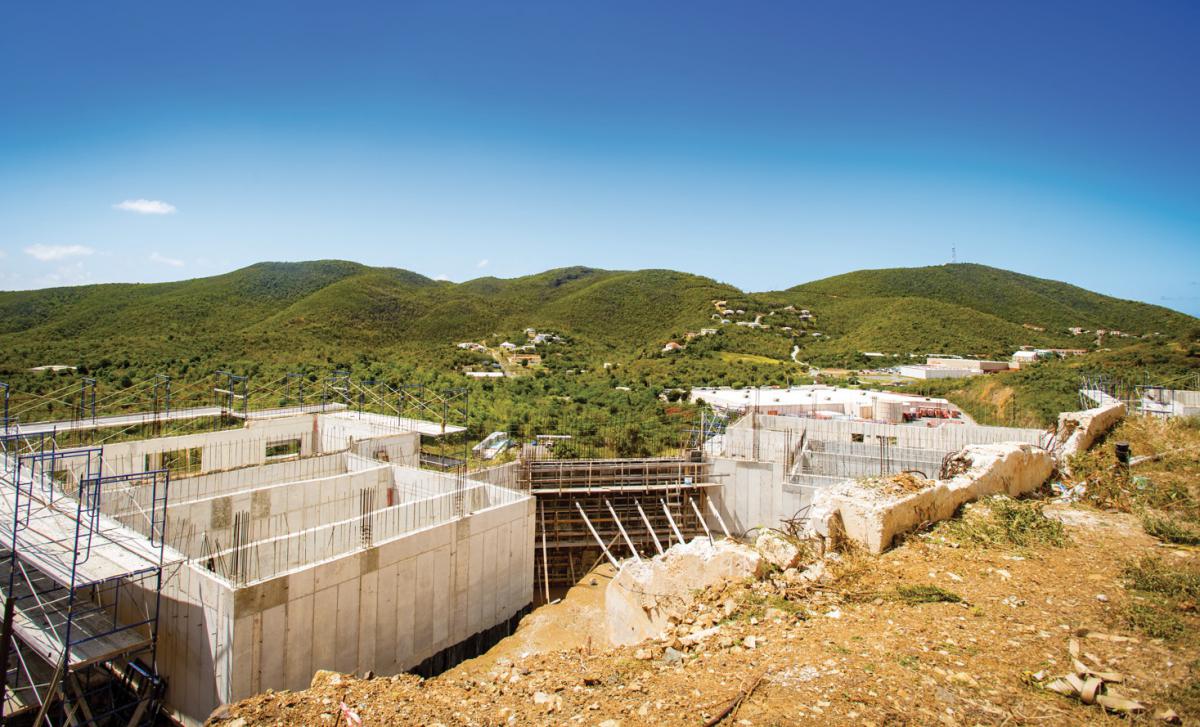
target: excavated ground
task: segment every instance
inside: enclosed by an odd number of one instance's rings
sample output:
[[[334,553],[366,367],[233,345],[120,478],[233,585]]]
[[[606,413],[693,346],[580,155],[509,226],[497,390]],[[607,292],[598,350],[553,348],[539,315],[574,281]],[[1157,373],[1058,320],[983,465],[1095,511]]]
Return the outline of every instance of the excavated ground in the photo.
[[[1053,504],[1045,512],[1063,521],[1070,542],[1064,547],[971,546],[952,539],[943,528],[915,537],[878,557],[850,555],[831,566],[829,580],[810,585],[789,572],[763,580],[721,584],[704,591],[678,628],[680,634],[719,627],[713,635],[689,647],[676,636],[614,650],[601,646],[603,591],[611,572],[589,576],[560,604],[532,613],[518,632],[491,653],[427,681],[410,675],[364,679],[319,672],[311,689],[297,693],[267,693],[224,708],[212,721],[225,725],[329,725],[345,723],[338,710],[343,702],[369,725],[699,725],[716,723],[745,725],[828,724],[895,725],[964,724],[1113,724],[1131,720],[1044,690],[1032,674],[1044,677],[1070,671],[1069,641],[1076,638],[1088,660],[1124,675],[1121,693],[1160,708],[1173,708],[1186,723],[1200,723],[1196,665],[1200,652],[1194,608],[1181,614],[1188,628],[1181,637],[1163,642],[1130,627],[1124,615],[1135,594],[1126,592],[1122,569],[1131,558],[1150,553],[1179,566],[1196,567],[1197,550],[1164,545],[1144,534],[1133,516]],[[898,597],[904,586],[937,586],[918,593],[959,596],[962,603]]]

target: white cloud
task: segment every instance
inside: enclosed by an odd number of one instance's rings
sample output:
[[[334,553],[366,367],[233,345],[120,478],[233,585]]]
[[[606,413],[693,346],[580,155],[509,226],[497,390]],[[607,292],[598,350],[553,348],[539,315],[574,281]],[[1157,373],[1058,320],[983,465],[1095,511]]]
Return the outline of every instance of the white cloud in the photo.
[[[477,264],[477,268],[481,269],[487,267],[490,261],[486,258],[480,260]]]
[[[134,200],[126,200],[118,204],[114,205],[114,209],[132,212],[139,214],[152,215],[163,215],[175,213],[177,208],[173,205],[163,201],[143,199],[139,198]]]
[[[177,259],[164,256],[156,251],[149,256],[149,261],[156,263],[173,267],[184,267],[184,261],[180,259]]]
[[[81,256],[91,256],[95,251],[88,247],[80,245],[50,245],[37,244],[24,248],[24,252],[39,261],[46,262]]]
[[[448,275],[444,273],[442,273],[435,276],[434,280],[439,281],[449,281],[450,279]]]

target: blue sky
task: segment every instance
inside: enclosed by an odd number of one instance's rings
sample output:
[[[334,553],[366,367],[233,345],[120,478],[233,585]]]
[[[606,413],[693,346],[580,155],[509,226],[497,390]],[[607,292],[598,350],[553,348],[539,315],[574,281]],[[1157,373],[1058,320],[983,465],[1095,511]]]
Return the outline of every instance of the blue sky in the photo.
[[[258,261],[344,258],[460,280],[486,275],[515,276],[574,263],[613,268],[667,267],[708,275],[749,290],[769,290],[858,268],[937,264],[959,257],[1200,314],[1200,4],[1192,2],[834,3],[700,2],[683,3],[228,3],[8,3],[0,13],[0,289],[115,281],[159,281],[215,274]]]

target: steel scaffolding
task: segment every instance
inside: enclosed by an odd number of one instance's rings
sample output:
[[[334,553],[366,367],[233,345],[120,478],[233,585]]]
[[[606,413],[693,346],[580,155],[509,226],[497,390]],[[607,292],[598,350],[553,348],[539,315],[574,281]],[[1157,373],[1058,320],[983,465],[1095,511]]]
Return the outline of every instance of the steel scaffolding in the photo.
[[[0,439],[0,574],[4,611],[0,640],[0,689],[4,721],[18,714],[34,715],[32,725],[121,724],[151,724],[156,718],[165,685],[156,672],[158,617],[163,576],[164,541],[169,472],[157,470],[117,476],[103,476],[103,448],[58,449],[54,436],[9,434]],[[151,495],[134,529],[103,515],[102,500],[110,489],[128,487],[146,488]]]

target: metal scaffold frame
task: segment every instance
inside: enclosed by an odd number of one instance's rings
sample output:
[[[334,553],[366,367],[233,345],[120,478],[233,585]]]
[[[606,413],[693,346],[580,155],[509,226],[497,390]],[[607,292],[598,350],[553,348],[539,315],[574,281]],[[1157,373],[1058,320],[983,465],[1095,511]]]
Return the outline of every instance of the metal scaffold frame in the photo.
[[[248,376],[240,375],[224,370],[219,370],[215,372],[218,381],[214,388],[214,393],[217,398],[217,404],[220,408],[222,415],[232,415],[237,413],[236,402],[241,401],[241,414],[244,418],[248,412],[249,397]]]
[[[123,724],[153,724],[166,686],[156,673],[159,609],[161,600],[169,472],[160,470],[105,476],[102,447],[60,449],[53,435],[32,435],[6,434],[0,441],[0,575],[4,612],[0,638],[0,703],[5,721],[19,713],[34,714],[32,725]],[[148,489],[151,495],[138,528],[130,529],[102,514],[102,500],[108,491],[135,486]]]

